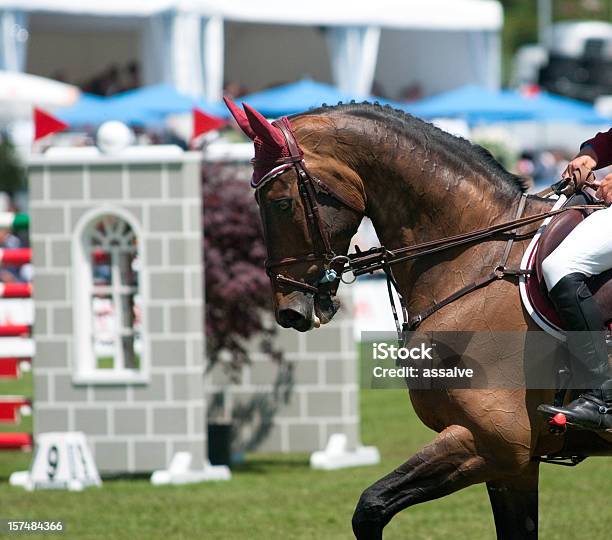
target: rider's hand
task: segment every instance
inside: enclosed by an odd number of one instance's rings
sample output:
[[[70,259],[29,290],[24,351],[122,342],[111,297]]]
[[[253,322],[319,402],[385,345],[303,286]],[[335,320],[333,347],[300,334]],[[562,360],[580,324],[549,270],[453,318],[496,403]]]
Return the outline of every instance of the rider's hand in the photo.
[[[585,146],[576,157],[569,162],[562,176],[565,177],[571,177],[576,170],[582,167],[592,170],[597,166],[598,159],[593,148],[589,146]]]
[[[596,182],[599,187],[598,188],[596,194],[597,197],[605,201],[608,205],[612,204],[612,174],[608,174],[602,181]]]

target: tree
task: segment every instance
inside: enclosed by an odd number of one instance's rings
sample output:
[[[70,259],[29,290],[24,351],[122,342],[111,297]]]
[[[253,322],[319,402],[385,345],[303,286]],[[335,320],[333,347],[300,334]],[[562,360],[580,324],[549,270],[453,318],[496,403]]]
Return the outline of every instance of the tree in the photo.
[[[25,189],[25,172],[18,158],[13,145],[8,137],[0,135],[0,190],[12,195],[16,192]]]
[[[203,209],[206,298],[206,324],[207,348],[212,366],[221,359],[228,360],[222,364],[236,377],[242,365],[249,362],[247,341],[259,339],[261,349],[277,361],[282,361],[282,354],[271,346],[275,328],[271,315],[271,292],[269,280],[264,269],[266,250],[261,231],[260,220],[252,190],[246,180],[240,178],[232,169],[219,166],[208,166],[203,169]]]

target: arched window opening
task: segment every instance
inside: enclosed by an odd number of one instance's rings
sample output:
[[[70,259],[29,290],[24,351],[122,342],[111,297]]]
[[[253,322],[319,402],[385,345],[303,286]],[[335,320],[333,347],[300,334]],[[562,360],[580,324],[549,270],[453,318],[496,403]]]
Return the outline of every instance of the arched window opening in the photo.
[[[130,224],[123,218],[113,213],[106,213],[90,220],[83,230],[81,246],[82,250],[80,261],[84,267],[77,269],[77,275],[81,274],[80,284],[84,286],[77,293],[78,299],[76,307],[77,326],[80,330],[79,343],[79,355],[77,359],[77,379],[105,382],[129,382],[143,376],[142,315],[142,305],[140,289],[140,264],[138,236]]]

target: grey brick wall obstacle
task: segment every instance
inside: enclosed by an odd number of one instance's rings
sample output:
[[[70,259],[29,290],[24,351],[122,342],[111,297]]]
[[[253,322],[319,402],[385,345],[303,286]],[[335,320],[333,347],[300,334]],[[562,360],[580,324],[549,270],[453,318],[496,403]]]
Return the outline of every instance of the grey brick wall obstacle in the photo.
[[[349,447],[353,448],[359,439],[358,369],[356,347],[353,335],[352,306],[350,290],[341,295],[342,307],[331,323],[308,333],[301,333],[280,328],[275,345],[284,351],[284,363],[279,366],[253,347],[251,354],[252,364],[243,369],[240,382],[233,384],[226,378],[222,365],[216,366],[207,377],[207,393],[209,397],[209,421],[231,417],[234,425],[234,451],[239,452],[310,452],[324,448],[331,433],[343,433],[347,435]]]
[[[79,430],[85,432],[93,449],[96,462],[102,473],[142,472],[165,468],[175,451],[186,450],[193,452],[195,466],[206,456],[205,402],[204,395],[203,290],[200,173],[200,155],[184,153],[175,147],[130,148],[118,156],[99,155],[95,149],[64,149],[31,158],[29,165],[31,232],[35,271],[34,285],[36,354],[33,362],[34,384],[34,434],[57,430]],[[89,382],[79,377],[74,285],[82,276],[77,276],[74,257],[75,230],[85,215],[100,209],[120,212],[131,220],[141,235],[138,241],[142,265],[140,276],[142,303],[142,380],[127,383]]]
[[[94,149],[62,149],[29,159],[31,235],[35,270],[34,289],[36,353],[33,362],[34,384],[34,432],[78,430],[86,433],[101,473],[147,472],[165,468],[175,452],[188,449],[193,455],[195,468],[206,456],[207,422],[231,417],[235,427],[234,448],[239,451],[307,452],[323,448],[332,432],[346,433],[351,447],[360,440],[356,353],[352,325],[352,306],[349,294],[341,296],[344,306],[332,323],[307,334],[279,329],[277,345],[285,351],[285,362],[281,367],[269,361],[267,356],[253,349],[252,364],[244,369],[240,383],[230,383],[219,365],[204,376],[206,365],[203,331],[203,273],[200,154],[184,153],[175,147],[132,148],[117,156],[102,156]],[[115,212],[129,220],[140,235],[142,314],[142,377],[126,383],[88,379],[79,372],[79,314],[74,312],[80,290],[75,287],[83,278],[75,261],[75,244],[81,225],[96,211]]]

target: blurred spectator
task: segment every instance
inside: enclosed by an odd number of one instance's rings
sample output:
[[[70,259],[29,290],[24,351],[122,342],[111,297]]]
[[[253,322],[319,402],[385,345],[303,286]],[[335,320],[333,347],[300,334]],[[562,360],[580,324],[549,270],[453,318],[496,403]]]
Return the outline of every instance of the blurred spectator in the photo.
[[[234,81],[226,82],[223,91],[224,96],[230,99],[235,99],[247,94],[248,92],[245,86],[244,86],[239,83]]]
[[[406,86],[401,89],[399,96],[399,101],[407,103],[420,100],[423,96],[423,90],[421,85],[417,82]]]
[[[119,68],[116,64],[109,66],[105,77],[103,80],[103,95],[110,96],[117,93],[121,91],[121,86],[119,74],[120,73]]]
[[[384,88],[380,82],[375,80],[372,85],[371,94],[374,96],[383,98],[387,98],[387,95],[384,89]]]
[[[0,283],[15,282],[28,282],[31,278],[31,265],[27,264],[19,267],[0,267]],[[17,236],[13,235],[9,229],[0,228],[0,248],[5,249],[5,248],[12,249],[22,247],[23,245],[21,241]]]
[[[140,69],[138,62],[134,61],[130,61],[126,67],[126,71],[125,82],[123,86],[123,90],[130,90],[138,88],[141,86]]]
[[[122,82],[120,75],[121,71],[118,65],[114,64],[105,69],[103,72],[95,76],[81,85],[81,89],[86,92],[102,96],[111,96],[124,90],[136,88],[140,86],[140,72],[138,62],[131,62],[125,68],[126,74],[125,81]]]
[[[533,180],[533,190],[538,191],[542,190],[559,180],[563,171],[571,157],[561,150],[555,149],[550,149],[541,151],[523,151],[520,155],[515,168],[515,172],[522,176],[531,177]]]
[[[4,249],[5,248],[12,249],[22,247],[22,244],[19,238],[11,233],[10,229],[0,228],[0,248]]]
[[[520,155],[518,160],[516,164],[516,172],[518,175],[532,177],[534,176],[535,164],[535,159],[532,153],[527,151],[523,151]]]

